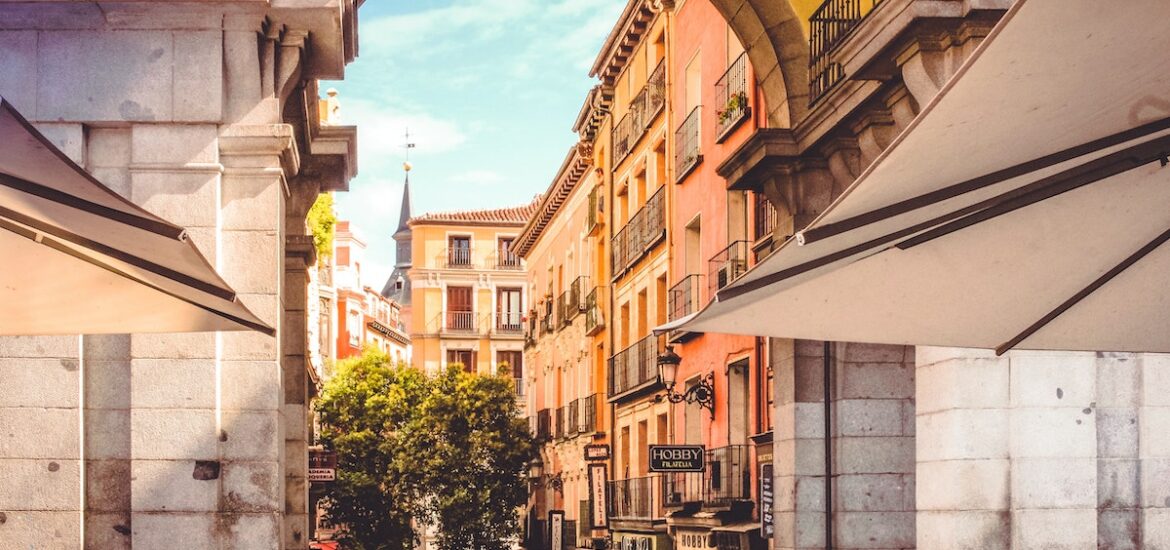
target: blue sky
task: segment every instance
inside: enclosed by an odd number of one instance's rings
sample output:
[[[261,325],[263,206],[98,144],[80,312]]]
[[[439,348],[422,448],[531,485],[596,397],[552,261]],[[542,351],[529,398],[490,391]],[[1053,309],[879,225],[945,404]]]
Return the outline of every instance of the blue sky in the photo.
[[[576,136],[570,128],[589,88],[597,82],[586,75],[599,49],[625,4],[623,0],[368,0],[360,10],[359,58],[349,66],[343,82],[322,82],[322,89],[333,87],[340,91],[342,123],[359,127],[359,174],[346,193],[337,194],[339,217],[353,221],[368,241],[364,283],[379,289],[392,268],[394,247],[391,237],[397,223],[403,180],[404,131],[409,127],[413,143],[411,183],[414,212],[489,208],[526,203],[545,189]]]

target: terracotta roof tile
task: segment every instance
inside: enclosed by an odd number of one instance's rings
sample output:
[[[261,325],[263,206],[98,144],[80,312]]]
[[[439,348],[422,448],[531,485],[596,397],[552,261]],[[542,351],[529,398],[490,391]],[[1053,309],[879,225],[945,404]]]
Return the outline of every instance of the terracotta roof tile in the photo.
[[[515,224],[524,225],[537,211],[541,202],[541,195],[537,195],[532,201],[524,205],[504,208],[427,213],[411,218],[410,224],[423,223],[496,224]]]

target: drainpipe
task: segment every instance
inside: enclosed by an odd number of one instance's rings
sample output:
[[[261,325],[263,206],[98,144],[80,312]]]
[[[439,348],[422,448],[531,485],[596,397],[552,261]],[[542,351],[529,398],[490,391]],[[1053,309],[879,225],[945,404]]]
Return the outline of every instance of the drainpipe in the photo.
[[[830,375],[832,364],[830,353],[832,344],[826,340],[823,344],[823,391],[824,439],[825,503],[825,550],[832,550],[833,546],[832,482],[831,426]]]

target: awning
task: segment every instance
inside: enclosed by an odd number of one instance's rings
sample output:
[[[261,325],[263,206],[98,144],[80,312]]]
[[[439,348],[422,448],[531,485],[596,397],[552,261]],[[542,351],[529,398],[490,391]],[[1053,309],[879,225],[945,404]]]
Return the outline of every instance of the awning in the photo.
[[[182,229],[134,205],[94,179],[53,146],[7,102],[0,97],[0,253],[9,263],[0,274],[0,335],[21,335],[256,330],[272,335],[274,331],[242,305],[231,288],[220,277],[189,240]]]
[[[824,214],[742,278],[717,294],[717,300],[684,326],[686,330],[829,340],[966,347],[1138,351],[1170,351],[1170,284],[1170,248],[1159,246],[1170,226],[1170,169],[1161,168],[1170,146],[1170,33],[1164,32],[1170,4],[1161,0],[1104,3],[1088,0],[1019,0],[972,56],[908,128]]]

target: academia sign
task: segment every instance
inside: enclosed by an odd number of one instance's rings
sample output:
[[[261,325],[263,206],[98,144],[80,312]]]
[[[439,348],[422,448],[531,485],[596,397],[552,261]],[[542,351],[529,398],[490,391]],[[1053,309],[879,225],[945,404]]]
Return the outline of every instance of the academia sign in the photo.
[[[703,446],[691,445],[649,445],[649,468],[651,472],[702,472],[705,468],[705,450]]]
[[[329,451],[310,449],[307,475],[309,482],[331,482],[336,479],[337,455],[335,451]]]

